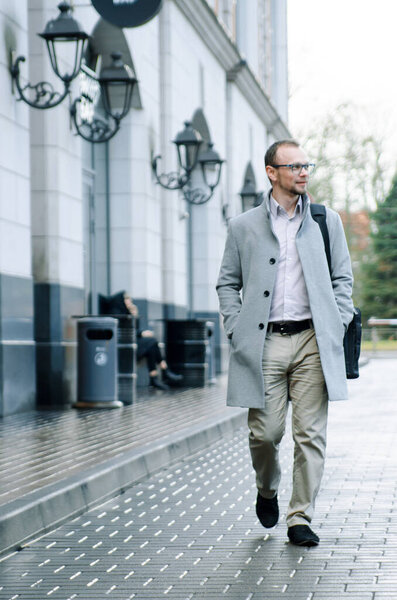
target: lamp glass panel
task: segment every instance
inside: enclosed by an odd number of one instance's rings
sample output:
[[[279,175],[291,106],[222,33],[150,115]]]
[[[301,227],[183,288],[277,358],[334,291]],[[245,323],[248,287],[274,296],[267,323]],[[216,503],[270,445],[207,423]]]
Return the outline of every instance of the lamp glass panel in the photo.
[[[194,168],[197,162],[198,153],[199,149],[199,144],[192,144],[188,146],[187,147],[187,153],[189,164],[191,168]]]
[[[132,86],[124,82],[107,82],[102,88],[103,91],[105,87],[105,98],[104,100],[105,108],[111,115],[120,117],[124,116],[126,112],[128,112],[130,98],[132,90]]]
[[[84,40],[60,40],[56,39],[47,43],[48,50],[52,67],[57,76],[64,81],[71,80],[75,78],[80,70],[82,55],[84,47]]]
[[[193,144],[179,144],[178,147],[178,153],[179,157],[180,165],[184,170],[188,171],[192,170],[197,162],[198,153],[199,145]]]
[[[207,162],[202,165],[203,174],[206,184],[211,188],[215,188],[219,183],[221,167],[221,163],[217,162]]]

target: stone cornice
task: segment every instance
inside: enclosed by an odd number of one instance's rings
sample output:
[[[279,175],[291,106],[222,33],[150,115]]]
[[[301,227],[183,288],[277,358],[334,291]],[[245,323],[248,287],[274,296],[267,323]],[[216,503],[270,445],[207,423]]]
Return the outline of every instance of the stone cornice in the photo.
[[[235,84],[255,112],[265,125],[269,133],[278,139],[287,137],[291,135],[260,83],[245,61],[210,7],[205,0],[172,0],[196,30],[200,37],[226,72],[227,81]]]

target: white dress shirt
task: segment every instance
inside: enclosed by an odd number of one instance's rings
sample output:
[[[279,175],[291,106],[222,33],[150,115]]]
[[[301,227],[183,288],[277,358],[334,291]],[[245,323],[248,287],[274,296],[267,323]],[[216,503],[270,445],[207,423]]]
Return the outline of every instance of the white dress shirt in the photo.
[[[296,246],[295,239],[303,218],[303,208],[302,197],[298,201],[293,216],[289,217],[285,209],[271,196],[270,201],[270,216],[273,230],[279,240],[280,252],[278,266],[268,322],[299,321],[312,318],[308,295],[301,264]]]

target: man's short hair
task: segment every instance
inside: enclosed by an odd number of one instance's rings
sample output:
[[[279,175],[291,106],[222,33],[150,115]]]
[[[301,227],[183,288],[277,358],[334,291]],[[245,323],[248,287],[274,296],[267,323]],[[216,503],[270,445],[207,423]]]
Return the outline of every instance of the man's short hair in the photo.
[[[273,165],[276,157],[277,152],[279,147],[284,145],[289,146],[300,147],[299,142],[293,139],[286,139],[284,140],[280,140],[273,143],[267,150],[265,156],[265,166],[269,166]]]

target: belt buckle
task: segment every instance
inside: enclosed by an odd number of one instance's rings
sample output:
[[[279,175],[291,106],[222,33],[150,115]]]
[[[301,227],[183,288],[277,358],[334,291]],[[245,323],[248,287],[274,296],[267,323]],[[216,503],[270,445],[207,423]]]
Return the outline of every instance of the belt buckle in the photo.
[[[280,334],[283,335],[288,335],[288,332],[286,331],[287,325],[283,323],[280,323]]]

